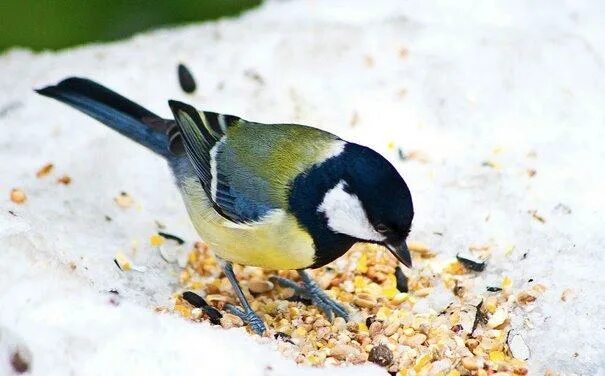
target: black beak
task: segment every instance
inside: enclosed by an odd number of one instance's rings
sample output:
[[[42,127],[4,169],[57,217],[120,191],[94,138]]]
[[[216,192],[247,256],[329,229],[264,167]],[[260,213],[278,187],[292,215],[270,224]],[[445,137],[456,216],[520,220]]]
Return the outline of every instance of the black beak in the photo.
[[[399,261],[405,265],[406,267],[411,268],[412,266],[412,261],[411,256],[406,243],[404,239],[398,244],[393,244],[385,243],[385,245],[397,259]]]

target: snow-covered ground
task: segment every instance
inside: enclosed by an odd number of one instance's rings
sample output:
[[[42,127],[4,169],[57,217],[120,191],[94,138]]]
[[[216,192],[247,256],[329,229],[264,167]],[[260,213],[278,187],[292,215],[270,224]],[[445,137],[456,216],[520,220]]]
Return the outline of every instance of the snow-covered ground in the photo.
[[[16,49],[0,56],[0,206],[0,375],[11,371],[9,360],[16,347],[29,354],[34,374],[180,374],[191,372],[210,374],[383,374],[373,365],[334,370],[300,368],[267,345],[256,344],[242,329],[228,331],[153,312],[155,306],[168,306],[177,281],[177,269],[163,262],[146,241],[158,222],[190,241],[197,240],[166,167],[160,159],[70,108],[34,94],[32,90],[74,75],[93,78],[161,114],[168,115],[167,98],[179,99],[206,109],[220,111],[263,122],[300,122],[328,129],[346,138],[375,147],[394,162],[411,187],[417,213],[411,238],[428,244],[445,257],[476,244],[490,244],[494,252],[484,277],[498,282],[506,274],[518,287],[531,278],[549,288],[532,310],[519,316],[531,351],[530,374],[541,374],[547,369],[567,374],[605,375],[604,213],[605,209],[605,3],[597,1],[416,2],[343,0],[270,2],[240,18],[142,34],[123,42],[38,54]],[[190,97],[179,89],[175,73],[178,62],[187,63],[198,81],[198,91]],[[120,273],[112,261],[120,249],[148,267],[147,273]],[[13,187],[21,187],[29,197],[24,205],[12,204],[7,196]],[[131,209],[121,208],[112,201],[123,190],[137,202]],[[48,177],[36,178],[36,170],[50,161],[56,166]],[[398,149],[424,157],[398,161]],[[66,187],[55,182],[64,173],[74,180]],[[560,297],[567,288],[571,298],[563,302]],[[120,299],[106,292],[118,289]]]

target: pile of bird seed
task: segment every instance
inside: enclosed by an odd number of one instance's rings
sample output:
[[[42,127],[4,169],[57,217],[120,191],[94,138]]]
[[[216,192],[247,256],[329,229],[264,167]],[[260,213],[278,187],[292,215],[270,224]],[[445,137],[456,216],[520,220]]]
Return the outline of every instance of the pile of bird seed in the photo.
[[[521,291],[513,291],[511,278],[503,276],[500,286],[491,286],[477,293],[473,285],[478,275],[476,263],[460,257],[445,263],[436,261],[435,253],[422,244],[409,244],[414,260],[414,269],[406,271],[405,281],[400,272],[396,278],[397,261],[380,246],[357,245],[343,257],[327,266],[312,272],[313,277],[330,296],[346,305],[351,315],[349,323],[339,317],[329,322],[320,310],[294,294],[294,290],[274,285],[269,278],[275,275],[297,280],[296,271],[270,271],[257,268],[234,266],[234,270],[253,308],[266,323],[267,331],[260,341],[273,342],[277,349],[298,363],[312,366],[354,364],[371,361],[385,368],[393,375],[524,375],[528,372],[525,361],[529,356],[529,350],[522,336],[511,329],[512,311],[531,306],[546,288],[534,282]],[[223,312],[220,320],[211,320],[225,328],[245,326],[241,319],[222,310],[226,302],[239,304],[228,281],[222,274],[219,265],[205,244],[198,242],[188,256],[187,264],[178,278],[183,290],[175,294],[174,312],[194,321],[210,320],[205,311],[190,304],[182,296],[183,291],[192,290],[202,295],[209,305]],[[485,258],[489,256],[489,247],[476,247],[471,250]],[[444,306],[436,312],[433,300]]]

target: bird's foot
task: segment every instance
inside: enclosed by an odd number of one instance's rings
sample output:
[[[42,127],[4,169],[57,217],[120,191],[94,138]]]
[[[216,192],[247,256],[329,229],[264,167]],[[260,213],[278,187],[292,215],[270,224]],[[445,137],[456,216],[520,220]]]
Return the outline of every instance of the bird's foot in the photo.
[[[274,282],[280,285],[280,286],[293,289],[297,295],[310,299],[318,308],[320,308],[330,321],[334,320],[334,316],[341,317],[348,321],[349,316],[347,310],[339,303],[332,299],[305,273],[303,277],[301,273],[302,283],[300,284],[285,278],[276,276],[269,278]]]
[[[242,320],[252,328],[255,333],[262,336],[266,329],[265,325],[262,319],[252,310],[243,310],[237,307],[232,304],[227,303],[225,306],[226,310],[242,319]]]

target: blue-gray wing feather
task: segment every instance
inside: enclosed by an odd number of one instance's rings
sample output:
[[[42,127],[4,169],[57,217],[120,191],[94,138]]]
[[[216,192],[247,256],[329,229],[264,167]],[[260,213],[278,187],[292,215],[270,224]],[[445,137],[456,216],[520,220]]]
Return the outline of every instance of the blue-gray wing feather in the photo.
[[[228,138],[217,147],[216,157],[217,173],[216,196],[215,194],[217,204],[225,211],[235,218],[237,222],[251,222],[258,221],[271,210],[276,208],[271,202],[268,194],[269,190],[269,186],[267,182],[238,163],[238,159],[233,148],[229,148],[229,141]]]
[[[240,164],[234,150],[229,144],[229,138],[225,135],[227,128],[236,124],[245,127],[245,121],[234,116],[218,114],[211,112],[199,112],[191,106],[177,101],[169,101],[170,106],[174,114],[182,140],[179,140],[179,134],[173,135],[173,139],[184,143],[184,148],[192,164],[204,191],[218,213],[224,217],[236,223],[246,223],[258,221],[271,210],[276,208],[268,198],[268,183],[247,169],[244,165]],[[216,170],[213,175],[212,162],[216,162]]]

